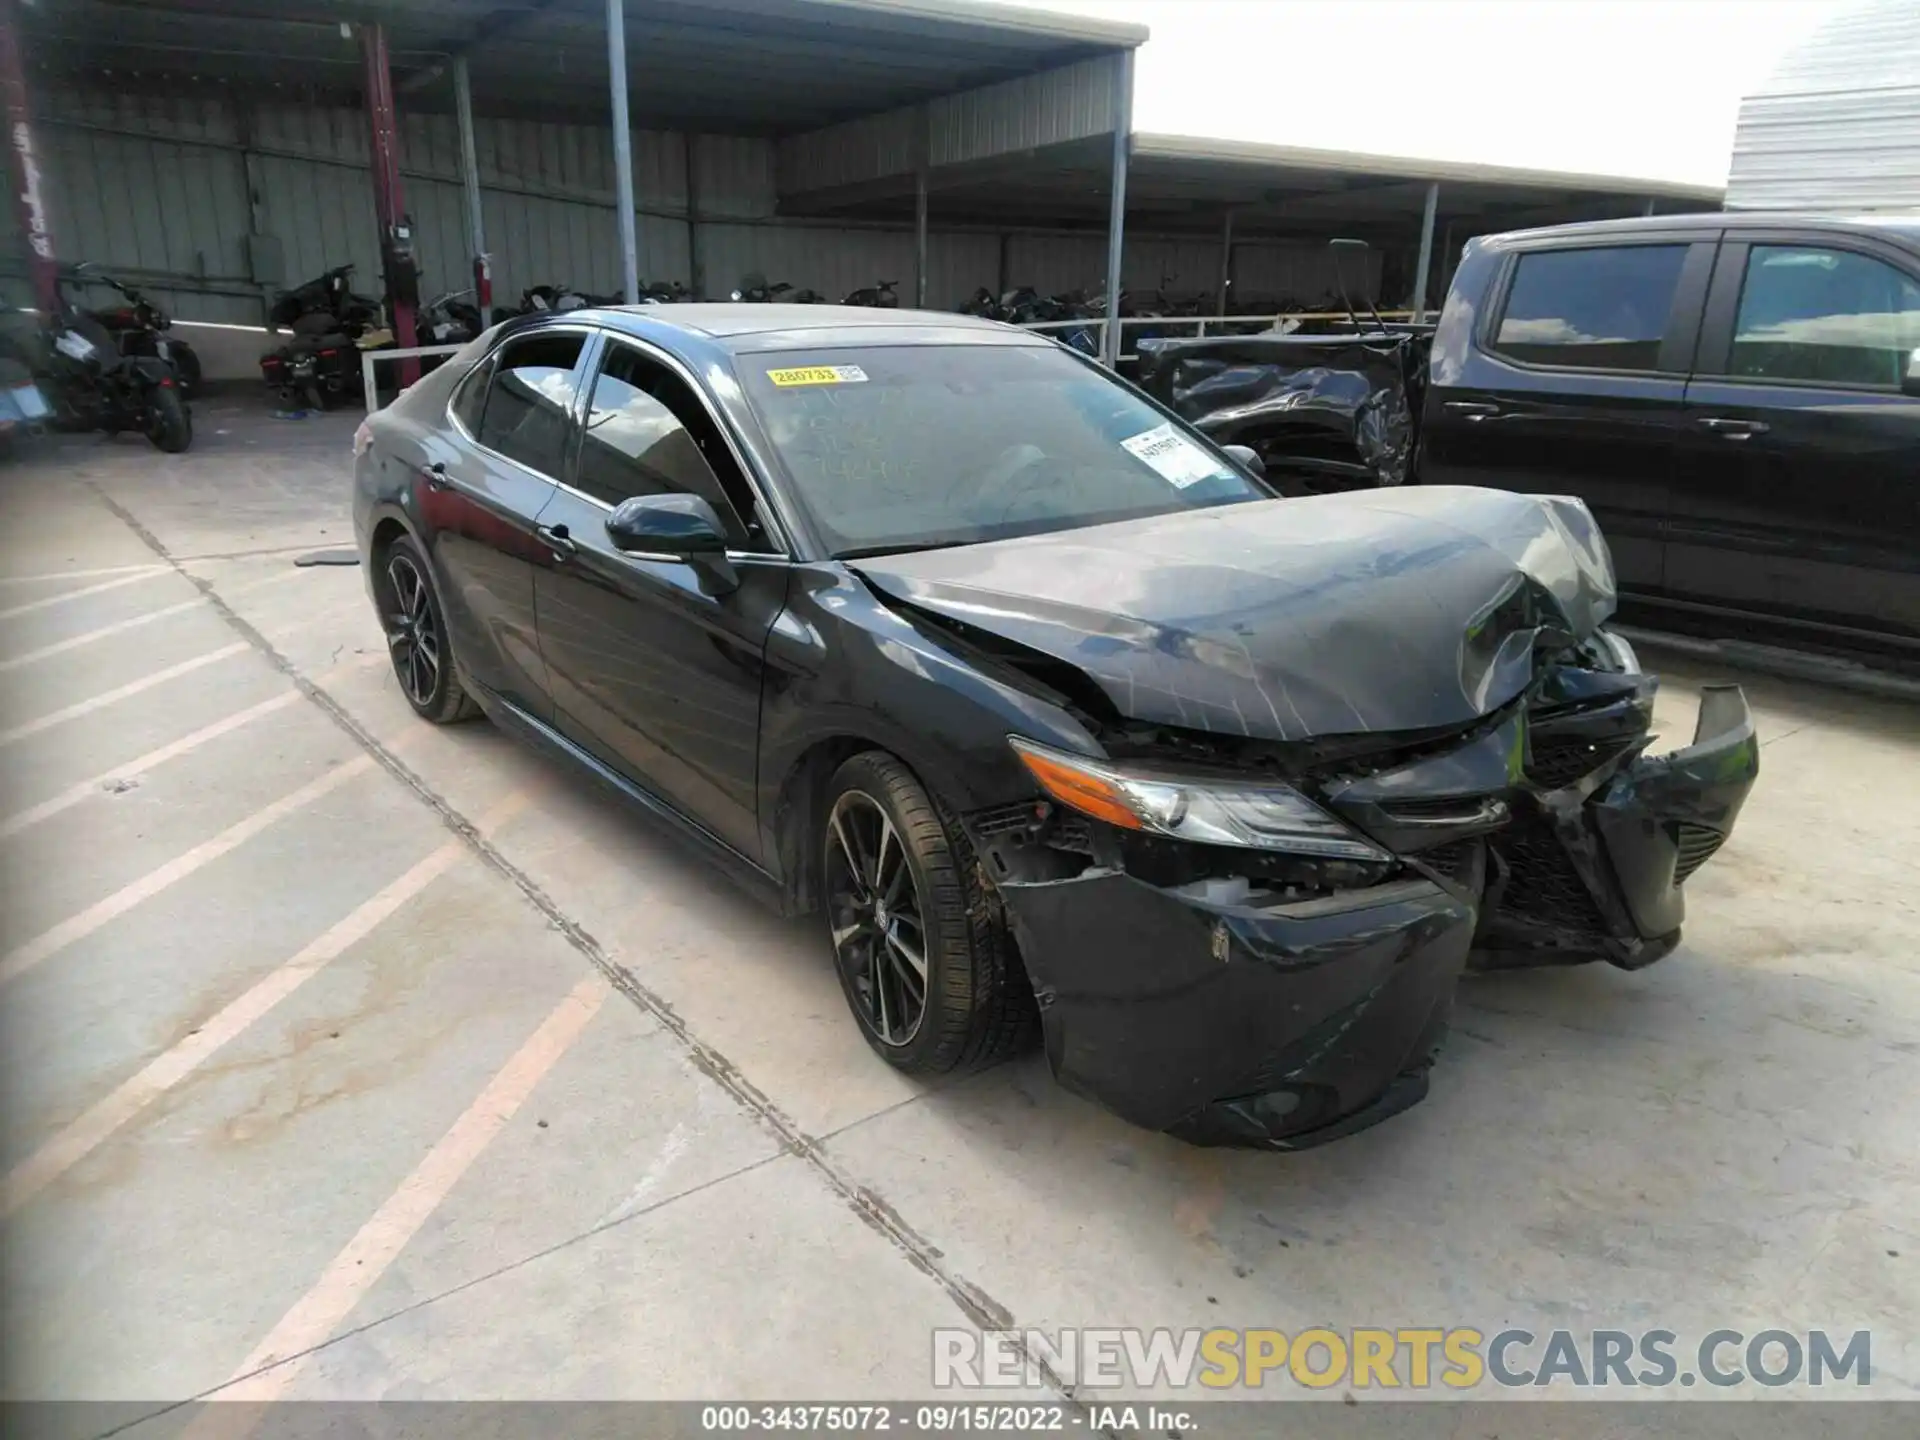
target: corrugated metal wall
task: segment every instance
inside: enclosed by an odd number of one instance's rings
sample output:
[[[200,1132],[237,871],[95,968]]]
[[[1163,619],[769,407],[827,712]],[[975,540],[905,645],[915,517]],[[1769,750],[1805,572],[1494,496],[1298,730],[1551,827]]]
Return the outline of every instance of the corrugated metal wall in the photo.
[[[245,110],[220,99],[147,97],[67,89],[42,96],[41,148],[56,243],[62,260],[91,259],[137,278],[181,319],[250,324],[261,321],[263,296],[351,260],[362,291],[380,287],[364,117],[354,110],[269,105]],[[511,304],[528,285],[558,281],[602,294],[618,291],[619,275],[609,136],[598,128],[482,118],[477,123],[476,146],[497,301]],[[837,297],[858,287],[894,279],[910,303],[914,248],[909,228],[778,220],[775,144],[747,137],[695,136],[690,143],[702,275],[708,295],[724,295],[752,272]],[[467,286],[469,250],[453,117],[404,115],[401,164],[427,293]],[[690,281],[686,136],[640,131],[633,138],[641,270],[649,279]],[[1103,119],[1098,66],[1072,66],[1035,106],[1036,120],[1016,134],[993,117],[1014,107],[1003,86],[982,93],[994,103],[953,120],[946,141],[955,156],[976,155],[980,146],[1060,136]],[[1047,291],[1105,288],[1104,235],[1017,234],[1009,241],[1007,280]],[[1213,291],[1220,268],[1216,241],[1129,236],[1124,283],[1134,290]],[[928,301],[937,308],[957,307],[978,288],[1001,284],[999,235],[937,228],[930,237]],[[1242,243],[1236,250],[1240,294],[1319,293],[1327,257],[1316,248]],[[253,274],[248,237],[257,232],[277,239],[283,260],[277,284],[262,285]],[[18,278],[7,282],[9,298],[26,299]]]
[[[1766,84],[1741,105],[1725,202],[1728,209],[1800,209],[1920,213],[1920,5],[1913,0],[1882,0],[1838,15],[1782,63]]]

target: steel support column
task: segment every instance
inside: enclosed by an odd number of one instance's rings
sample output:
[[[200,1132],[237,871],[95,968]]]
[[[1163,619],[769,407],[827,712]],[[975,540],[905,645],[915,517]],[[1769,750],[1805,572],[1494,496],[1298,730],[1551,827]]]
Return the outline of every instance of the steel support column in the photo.
[[[1233,246],[1233,232],[1234,210],[1230,207],[1225,210],[1223,218],[1221,261],[1216,313],[1224,315],[1232,313],[1229,307],[1231,298]]]
[[[637,305],[639,298],[639,274],[627,78],[627,60],[624,27],[624,0],[607,0],[607,40],[611,80],[611,96],[617,205],[622,265],[624,303]]]
[[[0,0],[0,90],[3,94],[9,138],[7,150],[9,175],[14,198],[15,222],[25,250],[26,269],[36,306],[45,316],[58,308],[57,267],[50,224],[42,197],[41,178],[30,114],[14,0]]]
[[[492,302],[492,283],[490,257],[486,249],[482,200],[473,119],[469,69],[466,57],[462,54],[452,61],[463,182],[468,216],[475,300],[484,324],[490,320]]]
[[[1435,232],[1439,187],[1438,182],[1430,182],[1426,193],[1420,242],[1416,267],[1414,291],[1408,307],[1415,323],[1425,322],[1427,297]]]
[[[1102,331],[1101,359],[1111,368],[1116,367],[1123,346],[1118,322],[1122,281],[1127,174],[1130,149],[1135,52],[1130,49],[1118,55],[1113,112],[1113,134],[1106,295],[1106,321]]]
[[[926,309],[928,284],[928,222],[931,143],[931,118],[929,108],[923,105],[918,116],[915,164],[915,215],[914,219],[915,261],[915,307]]]
[[[706,295],[704,268],[700,248],[700,202],[698,178],[698,161],[694,135],[689,131],[682,131],[689,272],[688,284],[693,299],[704,299]]]
[[[376,215],[379,226],[385,288],[396,344],[403,350],[416,346],[414,287],[401,283],[391,261],[400,228],[407,224],[398,153],[397,126],[386,37],[381,23],[363,24],[358,29],[364,67],[370,135],[370,155]],[[401,385],[409,385],[419,378],[418,360],[408,359],[399,362]]]

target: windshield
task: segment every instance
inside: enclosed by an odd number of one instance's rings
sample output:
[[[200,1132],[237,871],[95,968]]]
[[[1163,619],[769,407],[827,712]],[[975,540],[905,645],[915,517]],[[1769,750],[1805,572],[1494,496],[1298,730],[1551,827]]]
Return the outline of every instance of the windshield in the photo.
[[[987,345],[917,346],[746,354],[737,361],[750,403],[833,554],[843,556],[963,544],[1264,498],[1270,493],[1225,463],[1155,409],[1090,366],[1052,347]]]

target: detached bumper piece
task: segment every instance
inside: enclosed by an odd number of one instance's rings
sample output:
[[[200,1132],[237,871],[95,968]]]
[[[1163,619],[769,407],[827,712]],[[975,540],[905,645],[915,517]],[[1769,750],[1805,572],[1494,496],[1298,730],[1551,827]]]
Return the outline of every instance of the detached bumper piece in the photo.
[[[1112,870],[1094,869],[1067,880],[1001,884],[1001,892],[1040,1001],[1050,1062],[1059,1082],[1149,1129],[1166,1130],[1195,1143],[1304,1148],[1376,1123],[1425,1096],[1427,1070],[1442,1038],[1475,923],[1473,904],[1424,879],[1390,884],[1329,900],[1277,906],[1218,906],[1175,894]]]
[[[1631,970],[1653,963],[1677,944],[1684,908],[1681,885],[1724,841],[1758,773],[1759,747],[1747,701],[1737,686],[1706,688],[1692,745],[1663,757],[1643,758],[1654,682],[1620,677],[1606,690],[1531,714],[1516,713],[1446,752],[1328,789],[1321,797],[1332,811],[1400,858],[1400,871],[1380,883],[1305,900],[1213,904],[1205,886],[1159,887],[1131,874],[1083,838],[1070,844],[1094,862],[1065,876],[1006,846],[1009,836],[975,825],[975,845],[987,859],[1040,1003],[1050,1063],[1058,1080],[1137,1124],[1195,1142],[1296,1150],[1341,1137],[1385,1119],[1422,1099],[1462,970],[1605,960]]]

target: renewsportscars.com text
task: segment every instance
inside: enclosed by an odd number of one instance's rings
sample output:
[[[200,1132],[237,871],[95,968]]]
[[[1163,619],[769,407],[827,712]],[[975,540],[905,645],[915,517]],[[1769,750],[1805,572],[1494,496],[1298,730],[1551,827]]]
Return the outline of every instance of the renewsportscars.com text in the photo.
[[[1488,1385],[1511,1388],[1625,1388],[1871,1385],[1871,1337],[1868,1331],[1715,1330],[1691,1339],[1666,1329],[1588,1331],[1419,1327],[1333,1329],[1315,1326],[1292,1334],[1272,1329],[1080,1329],[1005,1331],[942,1329],[933,1332],[932,1382],[936,1388],[965,1390],[1036,1386],[1049,1374],[1076,1388],[1194,1386],[1218,1390],[1260,1390],[1284,1387],[1462,1391]]]

